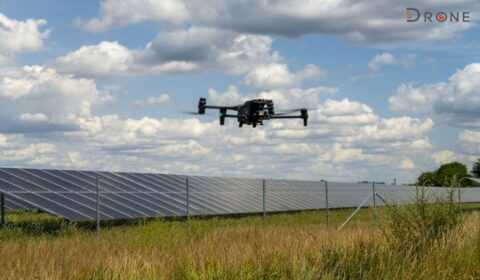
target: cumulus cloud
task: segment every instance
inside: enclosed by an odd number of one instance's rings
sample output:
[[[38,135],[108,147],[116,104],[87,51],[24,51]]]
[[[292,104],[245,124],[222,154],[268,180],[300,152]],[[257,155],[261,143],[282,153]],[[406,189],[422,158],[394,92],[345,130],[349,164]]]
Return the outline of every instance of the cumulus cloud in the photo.
[[[395,60],[395,59],[393,55],[389,53],[383,53],[383,54],[375,56],[368,64],[368,67],[373,70],[378,70],[381,65],[384,64],[393,64]]]
[[[3,121],[0,130],[6,131],[10,131],[17,125],[17,129],[13,132],[24,129],[27,131],[36,131],[32,126],[39,125],[40,130],[53,131],[56,126],[58,130],[71,129],[77,118],[90,116],[92,112],[92,108],[97,105],[108,101],[111,97],[97,88],[95,81],[88,79],[76,79],[69,75],[58,74],[54,69],[48,68],[41,66],[36,65],[12,69],[8,74],[3,76],[0,80],[0,106],[1,110],[0,117]],[[13,116],[18,116],[17,120],[11,118]],[[50,125],[44,125],[47,121]]]
[[[279,54],[271,50],[272,38],[264,36],[243,34],[211,28],[194,26],[184,30],[177,30],[161,32],[142,49],[130,49],[117,42],[102,42],[96,45],[83,46],[77,50],[56,59],[50,65],[62,73],[67,73],[82,77],[100,77],[116,75],[164,74],[187,73],[215,70],[234,75],[244,75],[245,85],[253,88],[264,89],[294,88],[300,86],[304,80],[325,78],[326,71],[313,64],[309,64],[297,72],[292,72]]]
[[[395,95],[389,98],[390,107],[393,111],[412,112],[418,112],[431,114],[440,122],[463,127],[480,127],[480,63],[472,63],[459,70],[454,74],[445,82],[415,86],[412,84],[403,84],[399,86]]]
[[[415,55],[412,54],[404,55],[400,58],[395,56],[390,53],[386,52],[376,56],[369,61],[367,65],[371,70],[375,71],[379,70],[381,66],[386,65],[400,65],[407,69],[411,67],[412,67],[413,64],[415,59]]]
[[[467,130],[463,130],[458,136],[458,141],[459,145],[463,152],[473,155],[480,155],[480,131]]]
[[[35,144],[22,145],[24,144],[17,145],[15,149],[7,148],[2,151],[2,156],[3,160],[8,161],[29,161],[33,163],[39,162],[44,160],[48,157],[56,152],[55,144],[47,143],[33,143]]]
[[[194,0],[172,1],[160,1],[142,0],[134,1],[104,0],[101,5],[99,17],[76,22],[82,27],[91,31],[101,31],[147,20],[151,20],[174,25],[183,24],[209,26],[244,33],[268,35],[279,35],[289,37],[296,37],[308,34],[316,34],[339,35],[344,41],[354,44],[364,44],[387,43],[395,41],[430,40],[443,40],[453,38],[457,32],[473,27],[471,23],[418,24],[405,22],[405,2],[397,0],[388,2],[378,1],[361,2],[349,0],[326,1],[292,0],[280,1],[236,0],[227,2],[214,0],[202,1]],[[462,9],[460,10],[479,11],[479,3],[474,0],[468,0],[458,4],[447,2],[437,2],[429,1],[422,3],[421,8],[427,10]]]
[[[310,126],[305,128],[298,120],[274,121],[267,122],[264,127],[254,129],[250,127],[239,129],[234,119],[229,119],[224,126],[220,126],[217,119],[209,119],[209,117],[180,119],[170,118],[131,118],[114,115],[97,116],[91,112],[83,114],[77,107],[66,106],[76,118],[69,119],[77,129],[70,131],[59,131],[47,141],[41,137],[26,138],[21,134],[7,134],[1,139],[3,162],[8,164],[30,166],[119,170],[130,170],[215,175],[251,176],[253,171],[278,177],[304,178],[317,178],[323,176],[330,179],[357,180],[366,173],[351,171],[370,168],[392,178],[405,169],[389,168],[408,158],[412,160],[425,157],[424,148],[429,145],[427,135],[432,126],[432,121],[406,117],[394,118],[384,118],[376,114],[369,105],[346,99],[334,100],[331,96],[339,89],[331,88],[313,88],[307,89],[296,88],[260,92],[257,96],[274,99],[278,110],[294,106],[315,105],[310,113],[311,119]],[[39,124],[59,117],[47,111],[30,109],[16,112],[21,122]],[[211,103],[247,99],[254,95],[241,93],[236,87],[231,87],[224,93],[211,89],[207,102]],[[3,98],[17,102],[32,94],[30,89],[19,96],[15,95]],[[80,87],[79,80],[68,76],[72,83]],[[227,170],[223,167],[227,164],[232,167]],[[57,73],[50,73],[61,77],[68,78]],[[102,95],[98,90],[97,98]],[[404,168],[410,167],[404,162]],[[309,104],[303,103],[307,99]]]
[[[0,66],[7,63],[11,58],[15,54],[38,51],[44,46],[44,40],[49,36],[49,30],[43,27],[48,23],[43,19],[28,19],[24,21],[20,21],[9,18],[0,12]]]
[[[458,155],[454,151],[448,150],[442,150],[444,151],[437,152],[431,155],[434,162],[438,165],[439,165],[447,163],[458,160]]]
[[[161,105],[167,104],[171,102],[170,96],[167,94],[161,94],[158,96],[151,96],[144,100],[136,100],[131,103],[135,106],[142,107],[150,106]]]
[[[139,49],[130,49],[117,42],[102,42],[96,45],[83,46],[77,50],[60,57],[50,64],[59,71],[85,77],[98,77],[114,75],[163,74],[190,73],[204,71],[212,69],[223,71],[229,74],[243,75],[256,68],[266,65],[279,65],[284,68],[286,75],[292,75],[292,84],[305,79],[323,75],[323,71],[316,66],[310,65],[295,75],[288,72],[281,56],[271,50],[272,39],[265,36],[241,34],[229,31],[224,31],[212,28],[194,26],[184,30],[177,30],[160,32],[156,37],[143,48]]]
[[[383,119],[379,116],[377,121],[367,124],[348,122],[332,125],[328,122],[322,123],[313,123],[311,127],[305,128],[295,122],[271,122],[261,129],[239,129],[234,121],[228,121],[225,126],[218,126],[218,120],[202,120],[191,118],[185,120],[144,118],[140,119],[125,119],[115,115],[109,116],[83,118],[79,120],[80,132],[75,132],[75,138],[85,143],[84,148],[95,149],[107,154],[109,158],[127,158],[132,159],[122,163],[121,167],[137,168],[148,165],[153,161],[157,162],[157,172],[193,172],[197,174],[238,175],[252,175],[248,166],[282,177],[291,176],[308,176],[306,172],[296,169],[299,165],[303,166],[311,164],[329,166],[333,169],[356,168],[361,165],[376,168],[391,166],[405,156],[403,148],[390,147],[390,142],[408,144],[419,138],[423,139],[428,131],[427,125],[422,125],[422,121],[413,119],[406,123],[411,125],[392,125],[396,120]],[[181,162],[188,162],[188,167],[176,164],[177,160]],[[400,128],[404,131],[393,136],[391,134]],[[221,166],[226,164],[232,167],[226,170]],[[248,162],[250,158],[255,158],[257,163]],[[353,114],[348,109],[344,114]],[[404,168],[412,168],[404,163]]]
[[[114,27],[119,27],[147,20],[154,20],[164,22],[180,23],[188,19],[189,12],[183,1],[169,0],[156,1],[152,0],[115,0],[111,1],[105,1],[101,3],[100,12],[100,17],[86,21],[79,19],[75,22],[87,30],[94,32],[104,31]]]
[[[355,82],[357,82],[361,80],[370,80],[378,78],[382,76],[381,74],[377,73],[370,73],[368,74],[355,75],[351,77],[350,76],[350,81]]]
[[[415,168],[415,164],[409,159],[405,159],[401,161],[398,166],[399,169],[411,170]]]
[[[54,65],[63,72],[75,74],[81,76],[103,76],[111,74],[117,74],[126,72],[133,62],[133,52],[127,48],[121,45],[117,42],[102,42],[97,45],[83,46],[77,50],[57,59]]]
[[[43,122],[48,120],[48,117],[45,115],[41,113],[37,113],[33,114],[29,113],[24,113],[20,115],[19,119],[23,121],[39,122]]]
[[[277,109],[283,110],[304,107],[316,107],[319,103],[319,101],[322,96],[326,96],[334,94],[338,92],[339,88],[335,87],[319,87],[303,89],[301,88],[281,89],[262,91],[259,93],[245,94],[240,92],[238,88],[234,86],[230,86],[225,92],[219,92],[212,88],[209,89],[207,103],[222,105],[238,105],[248,100],[257,98],[274,100],[276,110]]]
[[[140,50],[133,50],[125,47],[117,42],[109,42],[105,41],[95,45],[83,46],[77,50],[60,57],[51,63],[54,68],[63,73],[73,74],[77,76],[90,78],[117,75],[161,74],[169,74],[187,72],[185,73],[197,72],[200,70],[199,65],[186,61],[173,61],[161,62],[152,64],[150,60],[145,56],[152,56],[151,52],[148,48]]]
[[[404,142],[419,148],[429,148],[429,142],[423,137],[433,128],[433,121],[429,119],[422,120],[409,117],[383,118],[374,113],[373,109],[366,104],[346,99],[336,100],[324,97],[321,89],[292,89],[290,90],[262,92],[257,97],[274,100],[275,108],[280,110],[295,107],[314,107],[309,111],[311,127],[305,129],[296,119],[289,122],[272,122],[269,126],[275,136],[290,139],[315,139],[319,137],[325,139],[333,139],[345,144],[366,146],[371,143],[380,142],[390,143]],[[238,104],[255,96],[243,94],[234,87],[230,87],[225,93],[219,93],[211,88],[207,102],[211,100],[213,104]]]
[[[270,64],[258,65],[246,74],[245,78],[245,82],[249,87],[264,89],[285,88],[294,87],[300,85],[303,80],[308,79],[325,77],[326,71],[321,69],[314,65],[310,64],[300,71],[295,73],[290,72],[286,64],[274,63],[268,63]]]

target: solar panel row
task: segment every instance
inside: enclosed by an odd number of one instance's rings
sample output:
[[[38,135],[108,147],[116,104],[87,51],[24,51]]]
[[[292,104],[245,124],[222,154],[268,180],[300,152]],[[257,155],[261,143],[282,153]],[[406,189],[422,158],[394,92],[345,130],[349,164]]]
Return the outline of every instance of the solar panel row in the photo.
[[[6,168],[0,168],[0,192],[6,193],[6,209],[26,209],[37,208],[73,221],[95,220],[97,215],[96,206],[97,177],[100,182],[99,202],[101,219],[121,219],[163,216],[185,216],[187,212],[187,197],[186,176],[144,173],[76,171]],[[262,179],[189,176],[188,190],[189,194],[189,215],[213,215],[251,213],[261,212],[263,207]],[[267,180],[266,189],[266,211],[270,212],[321,209],[326,207],[325,183],[316,181],[273,180]],[[372,191],[372,186],[368,184],[346,183],[329,183],[328,199],[330,208],[357,207]],[[376,190],[381,196],[401,201],[412,201],[415,196],[415,187],[376,185]],[[471,189],[463,200],[480,201],[480,191]],[[429,192],[444,192],[444,189],[432,188]],[[371,205],[373,201],[369,201],[367,205]],[[379,199],[378,204],[383,204]]]

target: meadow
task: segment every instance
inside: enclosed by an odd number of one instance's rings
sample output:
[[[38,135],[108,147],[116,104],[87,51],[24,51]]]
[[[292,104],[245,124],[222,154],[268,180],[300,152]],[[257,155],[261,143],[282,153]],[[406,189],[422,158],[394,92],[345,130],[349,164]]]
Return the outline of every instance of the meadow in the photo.
[[[395,206],[361,210],[343,230],[337,231],[338,227],[353,210],[347,209],[330,211],[330,224],[327,228],[324,211],[269,215],[264,225],[261,216],[204,218],[185,220],[141,220],[120,225],[104,224],[101,231],[100,242],[97,243],[95,232],[90,226],[64,223],[59,219],[43,213],[17,212],[7,213],[8,225],[0,230],[0,279],[476,279],[480,278],[480,213],[467,210],[461,215],[455,205],[438,203],[404,206]],[[465,205],[465,208],[477,208],[478,205]]]

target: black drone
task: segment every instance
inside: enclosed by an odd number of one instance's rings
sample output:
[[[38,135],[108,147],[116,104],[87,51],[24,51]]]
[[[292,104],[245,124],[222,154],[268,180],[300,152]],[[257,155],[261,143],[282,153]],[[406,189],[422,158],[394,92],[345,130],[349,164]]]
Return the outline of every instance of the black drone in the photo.
[[[235,106],[214,106],[206,104],[206,98],[200,98],[198,106],[198,114],[205,114],[205,109],[219,109],[220,115],[219,114],[220,125],[224,125],[225,121],[225,118],[237,118],[240,128],[245,124],[254,126],[263,125],[263,120],[278,119],[294,119],[296,118],[303,119],[304,126],[307,126],[308,114],[308,110],[304,108],[289,110],[287,112],[275,114],[274,109],[273,101],[264,99],[255,99],[247,101],[243,104]],[[237,111],[237,114],[227,114],[227,110]],[[288,115],[296,112],[300,112],[300,115]]]

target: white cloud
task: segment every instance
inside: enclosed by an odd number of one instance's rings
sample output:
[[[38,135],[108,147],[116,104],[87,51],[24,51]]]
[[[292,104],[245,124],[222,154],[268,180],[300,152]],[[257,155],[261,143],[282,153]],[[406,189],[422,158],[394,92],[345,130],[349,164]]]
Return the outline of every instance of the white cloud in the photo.
[[[272,38],[264,36],[242,34],[210,28],[193,26],[185,30],[166,31],[159,33],[155,39],[150,42],[142,49],[130,49],[125,47],[117,42],[102,42],[96,45],[83,46],[77,50],[58,58],[51,63],[58,71],[85,77],[99,77],[113,75],[166,74],[201,72],[213,69],[236,75],[244,75],[256,67],[272,63],[281,64],[283,59],[276,53],[271,51]],[[323,73],[318,67],[308,65],[305,69],[297,74],[295,82],[314,77]]]
[[[6,17],[4,14],[0,13],[0,66],[10,60],[13,55],[21,53],[32,52],[40,50],[44,44],[44,40],[49,36],[49,30],[42,28],[48,23],[43,19],[28,19],[24,21],[20,21]]]
[[[283,110],[295,108],[306,107],[310,108],[315,107],[319,104],[320,97],[335,94],[340,89],[333,87],[318,87],[305,89],[297,88],[263,91],[257,94],[244,94],[240,92],[236,86],[230,86],[226,92],[221,93],[213,89],[209,89],[207,103],[219,105],[238,105],[248,100],[257,98],[274,100],[275,110]]]
[[[336,100],[328,99],[320,106],[318,110],[311,113],[312,119],[317,121],[320,123],[327,123],[333,125],[364,125],[378,123],[379,117],[373,113],[373,109],[365,104],[349,100],[345,98],[341,100]]]
[[[19,119],[23,121],[39,122],[43,122],[48,120],[48,118],[45,114],[39,113],[32,114],[30,113],[24,113],[20,115]]]
[[[405,159],[401,161],[398,167],[398,168],[407,170],[411,170],[415,168],[415,164],[409,159]]]
[[[81,76],[102,76],[114,74],[125,73],[133,62],[133,52],[127,48],[121,45],[117,42],[102,42],[97,45],[83,46],[79,49],[64,56],[58,58],[55,62],[55,66],[65,72],[75,74]]]
[[[421,112],[433,115],[437,122],[446,123],[457,126],[470,127],[480,127],[480,63],[473,63],[468,65],[463,69],[459,70],[449,78],[447,82],[442,82],[431,84],[426,84],[415,87],[413,84],[402,84],[397,90],[396,94],[389,98],[390,107],[393,111],[414,112]]]
[[[125,47],[117,42],[109,42],[105,41],[95,45],[83,46],[77,50],[60,57],[50,64],[53,67],[62,73],[72,74],[83,77],[100,77],[116,75],[164,74],[199,72],[200,68],[196,63],[185,61],[169,61],[152,63],[153,55],[149,48],[138,50],[132,50]]]
[[[459,160],[459,158],[458,154],[453,151],[449,150],[444,150],[442,151],[437,152],[433,154],[432,153],[432,158],[435,163],[435,164],[439,165]]]
[[[368,67],[373,70],[375,71],[378,70],[381,65],[385,64],[389,65],[394,63],[395,59],[393,55],[389,53],[383,53],[383,54],[375,56],[368,64]]]
[[[101,3],[100,12],[100,18],[96,19],[92,19],[86,22],[79,19],[75,20],[77,24],[90,31],[95,32],[105,31],[111,28],[123,26],[147,20],[154,20],[164,22],[180,23],[187,19],[189,13],[183,1],[167,0],[158,1],[150,0],[109,0]]]
[[[87,160],[83,159],[81,153],[77,152],[69,152],[67,155],[69,159],[73,166],[79,167],[83,167],[83,168],[87,167],[89,163]]]
[[[466,153],[473,155],[480,155],[480,131],[464,130],[458,136],[458,142],[461,149]]]
[[[264,1],[195,2],[189,1],[121,1],[105,0],[99,18],[78,23],[90,31],[100,31],[148,20],[161,21],[162,31],[144,47],[129,48],[116,41],[84,46],[57,59],[47,66],[32,66],[9,69],[0,79],[0,133],[2,163],[29,166],[50,166],[116,170],[131,170],[171,172],[191,172],[212,175],[237,175],[268,174],[279,177],[311,178],[321,176],[328,179],[355,180],[368,174],[393,177],[398,172],[411,176],[431,155],[433,146],[427,136],[435,123],[429,118],[398,117],[388,118],[378,115],[371,106],[357,101],[331,97],[340,89],[336,87],[300,88],[304,80],[324,78],[326,71],[312,64],[292,69],[287,60],[272,49],[272,35],[297,36],[309,33],[337,34],[350,43],[371,44],[413,39],[429,33],[427,40],[451,38],[456,31],[470,27],[465,25],[431,25],[421,28],[410,25],[408,30],[389,19],[389,12],[372,21],[367,5],[375,11],[388,4],[375,1],[369,4],[344,1],[328,3],[296,2],[297,9],[286,9],[286,1],[271,2],[268,10]],[[275,101],[277,111],[293,108],[309,107],[310,125],[305,128],[299,120],[271,121],[261,128],[238,128],[235,119],[228,119],[226,126],[218,126],[218,119],[201,118],[132,118],[116,115],[99,115],[94,108],[109,99],[109,90],[99,90],[93,76],[188,73],[211,70],[243,76],[244,84],[261,91],[245,94],[232,86],[224,94],[210,89],[208,104],[238,104],[250,98],[267,98]],[[465,68],[457,77],[435,85],[453,93],[445,100],[464,95],[475,105],[478,71]],[[401,87],[407,97],[416,90],[418,95],[412,95],[413,107],[409,100],[394,102],[401,107],[425,113],[422,103],[441,100],[434,94],[425,94],[424,88],[406,84]],[[376,71],[385,65],[410,66],[415,57],[385,53],[372,60],[371,68]],[[477,152],[476,134],[472,131],[459,135],[460,147],[466,151]],[[163,94],[134,102],[138,107],[169,103],[170,96]],[[41,49],[48,32],[39,30],[41,40],[29,47],[27,43],[17,49],[23,52]],[[47,136],[28,135],[22,132],[55,131]],[[440,161],[452,155],[447,152],[433,154]],[[342,15],[332,12],[331,6],[345,8]],[[396,4],[396,12],[403,16],[403,4]],[[238,11],[243,18],[227,16],[233,11]],[[37,31],[46,23],[37,20]],[[5,52],[0,45],[0,62]],[[439,107],[433,106],[425,112],[436,111]],[[13,122],[4,116],[13,116]],[[366,11],[361,17],[356,13]]]
[[[400,65],[407,69],[411,68],[413,64],[416,57],[416,56],[412,54],[404,55],[400,58],[395,56],[390,53],[386,52],[388,53],[383,53],[372,58],[367,64],[370,69],[374,71],[378,71],[382,65]]]
[[[184,120],[172,119],[157,119],[145,117],[139,120],[129,119],[123,119],[115,115],[108,115],[108,116],[84,118],[80,118],[77,123],[85,134],[90,138],[102,141],[109,139],[107,142],[111,145],[116,145],[143,144],[158,140],[190,139],[196,139],[208,133],[209,128],[215,130],[217,124],[203,124],[196,118]]]
[[[92,114],[78,115],[75,107],[69,107],[76,117],[71,120],[78,130],[58,133],[48,139],[49,146],[44,146],[45,138],[25,138],[20,134],[7,134],[2,149],[3,163],[14,165],[63,168],[81,168],[113,170],[128,170],[217,175],[251,176],[253,171],[275,177],[304,178],[322,178],[342,180],[359,180],[370,174],[381,174],[387,178],[398,177],[402,169],[397,168],[399,162],[406,159],[418,161],[428,155],[429,142],[426,137],[432,125],[431,119],[421,120],[407,117],[395,118],[383,118],[377,115],[369,105],[345,99],[333,100],[329,94],[336,92],[336,88],[318,88],[304,89],[290,89],[260,92],[261,98],[273,98],[277,105],[276,109],[308,105],[317,106],[310,111],[311,121],[309,126],[305,127],[297,120],[268,122],[261,128],[246,127],[239,129],[234,119],[229,119],[224,126],[220,126],[217,119],[207,117],[182,119],[166,118],[127,118],[116,115],[96,116]],[[226,93],[219,93],[213,89],[207,102],[240,100],[251,97],[231,86]],[[35,114],[44,114],[50,122],[51,114],[26,109],[22,112],[36,112],[22,118],[32,119]],[[24,98],[19,96],[15,102]],[[232,168],[225,169],[226,164]],[[304,105],[305,99],[310,100]]]
[[[6,149],[2,151],[2,156],[3,160],[10,161],[12,160],[17,161],[38,161],[45,156],[53,154],[56,150],[55,145],[48,143],[36,143],[20,147],[16,149]]]
[[[254,88],[267,89],[289,88],[297,86],[305,79],[322,78],[326,76],[326,71],[321,69],[314,65],[310,64],[300,71],[295,73],[290,72],[286,64],[273,63],[262,65],[258,65],[246,74],[245,79],[245,83],[249,86]]]
[[[102,42],[96,45],[83,46],[77,50],[56,59],[50,64],[60,72],[83,77],[100,77],[116,75],[164,74],[187,73],[214,70],[233,75],[244,75],[245,84],[250,87],[267,90],[271,89],[292,88],[300,86],[304,80],[325,78],[326,71],[313,64],[309,64],[297,72],[291,72],[284,60],[279,54],[271,50],[272,38],[264,36],[243,34],[213,28],[192,26],[185,30],[177,30],[160,32],[157,36],[142,49],[129,49],[116,42]]]
[[[414,24],[405,22],[405,2],[397,0],[388,2],[378,1],[361,2],[350,0],[322,1],[296,0],[278,1],[236,0],[229,1],[205,0],[162,1],[142,0],[133,1],[105,0],[101,4],[99,17],[86,21],[77,21],[81,26],[91,31],[101,31],[147,20],[152,20],[177,25],[181,23],[189,25],[199,25],[231,30],[242,33],[270,35],[280,35],[288,37],[296,37],[308,34],[316,34],[339,35],[344,41],[354,44],[364,44],[387,43],[397,41],[432,40],[445,40],[454,37],[458,32],[472,27],[473,23]],[[479,10],[478,2],[474,0],[467,0],[460,3],[429,1],[422,3],[422,9],[429,10],[454,10],[459,9],[474,12]]]
[[[357,82],[361,80],[369,80],[378,78],[382,76],[381,74],[377,73],[368,73],[370,74],[355,75],[350,78],[350,81],[355,82]]]
[[[433,145],[426,139],[419,139],[411,142],[409,146],[412,149],[429,149],[433,147]]]
[[[17,131],[22,129],[22,124],[13,123],[10,116],[19,116],[19,120],[31,122],[30,126],[23,127],[27,130],[35,131],[33,126],[35,122],[42,126],[44,130],[53,131],[55,125],[60,125],[59,130],[66,130],[65,124],[74,125],[78,117],[86,117],[91,115],[93,107],[103,103],[111,98],[109,95],[97,89],[95,81],[88,79],[76,79],[69,75],[63,75],[58,73],[52,69],[36,65],[13,69],[6,75],[0,79],[0,104],[2,124],[0,130],[6,131]],[[45,127],[46,120],[54,126],[49,125]],[[34,112],[33,114],[24,112]]]
[[[431,147],[430,143],[423,136],[427,134],[433,126],[433,121],[429,119],[422,120],[408,117],[388,118],[382,118],[375,114],[372,108],[365,104],[345,99],[339,100],[327,99],[321,102],[322,92],[312,89],[303,90],[298,89],[263,92],[255,96],[242,94],[235,87],[231,87],[224,93],[219,93],[211,88],[206,104],[219,104],[234,105],[255,97],[270,99],[274,101],[276,111],[292,108],[307,107],[316,107],[309,111],[310,119],[310,127],[304,128],[297,120],[278,122],[273,121],[268,125],[274,130],[270,131],[277,137],[293,139],[302,139],[318,137],[326,139],[333,139],[342,143],[361,145],[379,142],[391,143],[402,142],[406,145],[413,145],[418,149]]]
[[[170,96],[167,94],[161,94],[158,96],[151,96],[144,100],[134,100],[132,104],[139,107],[151,106],[169,104],[171,101]]]

